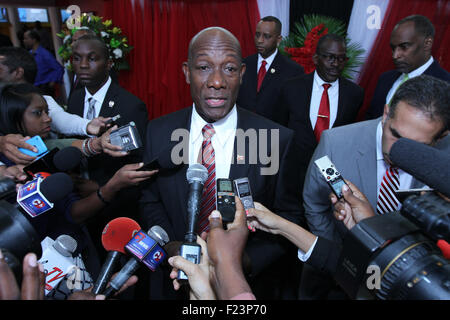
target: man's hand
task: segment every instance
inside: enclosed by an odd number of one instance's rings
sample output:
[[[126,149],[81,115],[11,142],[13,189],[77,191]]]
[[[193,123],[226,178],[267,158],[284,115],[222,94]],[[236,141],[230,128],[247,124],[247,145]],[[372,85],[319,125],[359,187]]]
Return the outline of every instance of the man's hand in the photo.
[[[359,222],[364,219],[375,215],[374,211],[366,197],[354,184],[347,180],[345,180],[348,186],[344,185],[342,186],[343,199],[338,201],[334,193],[331,193],[329,197],[331,201],[334,206],[334,214],[336,219],[343,221],[344,225],[349,229]]]
[[[25,137],[19,134],[9,134],[5,136],[0,136],[0,152],[2,153],[9,159],[15,163],[18,164],[26,165],[32,162],[36,158],[25,154],[19,151],[18,148],[22,148],[27,149],[34,152],[38,152],[37,148],[25,142],[27,140],[31,138],[29,136]]]
[[[200,264],[195,264],[178,255],[169,258],[168,261],[173,268],[170,274],[170,278],[173,279],[173,288],[178,291],[181,286],[177,279],[178,271],[181,270],[187,275],[190,287],[190,300],[215,300],[216,297],[210,283],[210,271],[211,267],[207,250],[207,244],[203,239],[197,236],[197,242],[201,247],[201,254]]]
[[[8,167],[4,166],[0,166],[0,174],[6,177],[15,181],[16,182],[23,182],[27,179],[27,175],[23,172],[24,165],[16,165]]]
[[[107,120],[111,119],[110,117],[106,118],[102,117],[99,117],[92,119],[88,124],[86,128],[86,132],[90,135],[98,136],[99,135],[105,132],[109,125],[105,124]]]
[[[105,300],[105,296],[101,294],[100,295],[96,295],[92,292],[93,286],[85,290],[83,290],[77,291],[71,294],[68,298],[68,300]],[[138,280],[138,278],[135,274],[128,279],[120,289],[119,291],[114,294],[114,297],[118,295],[128,288],[136,284]],[[111,277],[111,281],[112,280],[116,277],[118,273],[116,273]],[[109,281],[107,286],[108,287],[110,282]]]
[[[43,266],[37,262],[37,256],[33,253],[29,253],[24,257],[23,264],[23,273],[21,290],[20,290],[13,273],[7,264],[0,249],[0,300],[43,300],[44,296],[45,275]]]
[[[99,140],[101,150],[105,153],[113,157],[122,157],[128,155],[129,153],[125,151],[122,151],[122,147],[111,144],[110,139],[110,135],[111,131],[115,130],[119,127],[116,125],[109,129],[98,138]]]
[[[116,172],[112,178],[108,181],[107,186],[103,187],[102,192],[106,187],[111,189],[116,192],[124,188],[138,185],[139,183],[148,179],[158,172],[158,170],[146,171],[137,171],[145,164],[141,163],[137,163],[133,164],[129,164],[125,165]]]

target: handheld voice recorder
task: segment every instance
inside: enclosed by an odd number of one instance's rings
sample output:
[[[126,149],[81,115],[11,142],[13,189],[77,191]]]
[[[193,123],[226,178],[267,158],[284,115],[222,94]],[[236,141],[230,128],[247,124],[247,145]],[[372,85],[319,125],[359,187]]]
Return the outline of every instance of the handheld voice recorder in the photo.
[[[327,156],[323,156],[325,157],[320,158],[315,161],[315,164],[330,187],[339,200],[343,197],[342,192],[342,185],[346,184],[340,173],[335,166]]]
[[[234,180],[234,184],[236,192],[241,201],[243,205],[245,210],[249,209],[250,208],[255,208],[251,192],[250,184],[248,178],[244,177],[245,178],[241,178]]]
[[[236,208],[235,203],[235,194],[233,184],[233,180],[224,178],[220,178],[216,180],[216,206],[217,210],[221,213],[223,223],[226,223],[234,221],[235,212]]]

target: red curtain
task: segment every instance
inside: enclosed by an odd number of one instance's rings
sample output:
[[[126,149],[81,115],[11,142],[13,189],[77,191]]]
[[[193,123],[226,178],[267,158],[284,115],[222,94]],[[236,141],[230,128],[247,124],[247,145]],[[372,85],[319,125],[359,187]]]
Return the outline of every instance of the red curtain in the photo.
[[[450,41],[450,25],[448,22],[450,18],[450,0],[417,0],[401,1],[391,0],[384,19],[382,27],[378,35],[371,52],[364,66],[361,79],[359,83],[365,90],[365,100],[358,116],[358,120],[363,120],[367,109],[370,104],[379,76],[384,72],[395,68],[392,61],[390,43],[390,36],[393,29],[397,22],[403,18],[415,14],[420,14],[428,17],[433,24],[436,30],[432,52],[432,55],[444,69],[450,70],[450,56],[447,51],[447,46]]]
[[[105,18],[112,19],[114,25],[120,27],[129,40],[129,44],[134,47],[128,58],[131,67],[130,71],[121,71],[119,79],[121,85],[144,101],[149,111],[149,120],[173,112],[192,104],[189,88],[185,81],[181,66],[182,62],[186,61],[189,41],[195,34],[204,28],[212,26],[218,26],[226,28],[236,36],[241,44],[243,57],[255,52],[253,39],[256,25],[259,20],[259,12],[256,0],[245,1],[239,0],[211,0],[207,1],[195,0],[106,0],[105,5]]]

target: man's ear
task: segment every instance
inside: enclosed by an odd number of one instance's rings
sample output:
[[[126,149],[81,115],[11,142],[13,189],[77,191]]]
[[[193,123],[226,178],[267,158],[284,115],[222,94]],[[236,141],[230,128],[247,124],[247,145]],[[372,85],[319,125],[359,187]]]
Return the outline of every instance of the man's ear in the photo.
[[[186,83],[189,84],[190,84],[190,72],[188,64],[188,62],[183,62],[182,65],[182,70],[185,76]]]
[[[431,53],[433,44],[433,39],[432,37],[428,37],[426,38],[425,38],[424,42],[424,46],[425,50]]]
[[[388,117],[390,108],[389,105],[390,104],[385,104],[383,114],[382,122],[384,125],[384,123]]]
[[[241,64],[240,79],[240,84],[242,84],[243,76],[245,74],[246,68],[246,64],[244,63]]]
[[[313,62],[316,67],[317,67],[318,64],[318,60],[319,58],[317,53],[314,53],[314,55],[312,57]]]

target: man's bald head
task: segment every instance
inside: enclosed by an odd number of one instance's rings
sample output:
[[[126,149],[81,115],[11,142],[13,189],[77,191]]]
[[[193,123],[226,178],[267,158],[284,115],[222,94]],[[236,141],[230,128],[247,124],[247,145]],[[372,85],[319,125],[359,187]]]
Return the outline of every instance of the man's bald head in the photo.
[[[206,41],[214,41],[214,39],[222,41],[225,41],[230,44],[235,48],[236,52],[239,57],[241,63],[242,61],[242,55],[240,43],[238,39],[229,31],[221,27],[210,27],[202,30],[195,35],[191,40],[189,44],[188,53],[188,60],[189,64],[192,61],[194,53],[199,45],[200,45]]]

